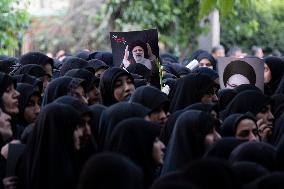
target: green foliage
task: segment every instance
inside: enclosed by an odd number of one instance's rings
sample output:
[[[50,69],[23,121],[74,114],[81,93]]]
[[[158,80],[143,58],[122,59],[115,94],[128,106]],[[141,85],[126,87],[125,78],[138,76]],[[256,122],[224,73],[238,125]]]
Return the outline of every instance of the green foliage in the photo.
[[[21,40],[21,36],[23,35],[23,31],[26,26],[28,22],[28,15],[26,11],[24,10],[15,9],[12,5],[16,5],[20,2],[16,0],[1,0],[0,3],[0,54],[13,54],[15,49],[18,49],[20,40]]]
[[[228,47],[238,46],[245,50],[245,51],[250,52],[251,47],[254,45],[262,47],[266,53],[270,53],[273,49],[277,49],[284,53],[284,25],[283,21],[284,17],[284,5],[282,0],[260,0],[251,2],[250,6],[244,8],[241,3],[235,4],[234,11],[226,17],[226,19],[221,20],[221,43]]]

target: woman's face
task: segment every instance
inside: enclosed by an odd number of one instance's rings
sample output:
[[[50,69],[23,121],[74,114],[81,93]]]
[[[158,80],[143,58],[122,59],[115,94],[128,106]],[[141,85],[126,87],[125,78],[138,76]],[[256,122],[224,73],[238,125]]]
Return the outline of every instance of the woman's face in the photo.
[[[245,84],[250,84],[250,81],[244,76],[240,74],[234,74],[236,75],[232,75],[229,79],[226,84],[226,88],[233,89],[240,85]]]
[[[37,117],[40,112],[40,97],[36,95],[32,95],[29,100],[25,108],[24,113],[24,117],[27,123],[30,123],[28,124],[35,122],[35,121]]]
[[[165,125],[167,121],[167,114],[163,108],[161,107],[159,108],[158,108],[150,113],[149,117],[151,122],[157,123],[162,126],[166,126]]]
[[[11,129],[11,125],[10,121],[11,119],[10,115],[7,114],[0,109],[0,133],[2,137],[2,139],[5,139],[3,140],[10,138],[13,134]]]
[[[91,130],[90,125],[91,117],[88,115],[84,115],[82,119],[82,122],[78,125],[73,134],[73,136],[74,146],[75,150],[79,150],[84,147],[85,147],[91,136]]]
[[[84,104],[88,104],[88,102],[85,96],[85,92],[83,87],[80,85],[79,86],[71,90],[71,96],[72,96],[78,99],[84,103]]]
[[[270,69],[265,63],[264,65],[264,83],[268,83],[272,78]]]
[[[163,158],[164,160],[164,154],[165,146],[163,142],[161,141],[160,140],[157,136],[153,144],[153,149],[152,154],[154,161],[157,165],[162,165],[164,161]]]
[[[199,67],[206,67],[212,69],[213,69],[213,65],[211,63],[207,58],[204,58],[200,60],[199,63]]]
[[[2,96],[3,107],[5,111],[6,112],[11,115],[17,114],[19,111],[18,105],[18,100],[20,93],[15,89],[13,84],[11,84],[4,92]]]
[[[242,140],[257,141],[259,141],[258,133],[258,129],[256,124],[253,120],[249,119],[242,119],[237,126],[236,131],[235,137]]]
[[[114,92],[114,98],[119,102],[124,100],[131,96],[135,89],[134,84],[132,82],[131,78],[127,75],[123,75],[119,77],[118,77],[115,82],[114,85],[114,89],[113,94]]]
[[[94,85],[93,89],[86,93],[87,99],[88,99],[88,103],[89,105],[96,104],[100,104],[102,103],[102,99],[101,94],[99,89]]]

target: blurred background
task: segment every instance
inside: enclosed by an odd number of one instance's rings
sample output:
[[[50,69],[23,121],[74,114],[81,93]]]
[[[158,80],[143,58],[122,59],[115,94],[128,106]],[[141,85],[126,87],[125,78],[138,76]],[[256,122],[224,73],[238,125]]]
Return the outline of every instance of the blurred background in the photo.
[[[72,53],[85,49],[92,51],[103,50],[110,50],[109,31],[130,31],[157,28],[159,33],[159,42],[160,52],[169,52],[181,58],[187,56],[193,51],[199,48],[210,50],[214,46],[221,44],[227,49],[237,46],[249,54],[253,46],[258,46],[262,48],[265,54],[278,53],[284,53],[284,0],[149,0],[145,1],[141,0],[22,0],[0,0],[0,54],[13,55],[19,55],[31,51],[40,51],[54,55],[60,50]]]

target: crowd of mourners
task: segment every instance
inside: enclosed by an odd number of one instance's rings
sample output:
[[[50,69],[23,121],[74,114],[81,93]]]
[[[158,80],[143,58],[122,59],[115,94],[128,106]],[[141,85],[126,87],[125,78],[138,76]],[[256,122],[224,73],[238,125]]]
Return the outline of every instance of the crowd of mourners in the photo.
[[[282,56],[270,55],[264,57],[261,48],[254,48],[253,54],[245,54],[238,48],[233,48],[228,51],[227,56],[238,58],[249,56],[261,58],[264,62],[264,91],[251,84],[238,85],[231,89],[220,89],[217,58],[225,56],[225,49],[221,46],[214,47],[211,52],[200,50],[195,51],[188,57],[181,61],[172,54],[162,54],[158,57],[150,58],[145,55],[151,53],[144,47],[138,45],[130,48],[133,60],[119,66],[114,66],[112,53],[102,51],[92,52],[85,50],[74,54],[60,53],[54,58],[40,52],[30,52],[18,57],[0,55],[0,176],[1,180],[0,188],[11,189],[222,189],[284,189],[284,76],[284,60]]]

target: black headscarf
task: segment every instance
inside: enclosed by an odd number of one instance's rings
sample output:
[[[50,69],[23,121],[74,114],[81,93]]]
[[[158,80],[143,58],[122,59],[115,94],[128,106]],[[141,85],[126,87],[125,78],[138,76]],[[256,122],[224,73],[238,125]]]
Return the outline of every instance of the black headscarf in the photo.
[[[166,111],[168,110],[169,102],[167,95],[162,92],[158,89],[154,87],[150,86],[142,86],[138,88],[137,88],[130,98],[130,102],[135,102],[141,104],[146,107],[147,107],[152,110],[154,110],[160,107],[161,105]]]
[[[109,150],[115,152],[120,153],[128,157],[142,169],[144,174],[144,181],[146,188],[149,187],[153,180],[154,174],[157,167],[155,163],[152,155],[153,151],[153,145],[155,141],[156,137],[158,137],[160,133],[160,127],[157,125],[140,118],[130,118],[120,122],[114,130],[111,136]]]
[[[99,145],[101,150],[103,150],[107,145],[110,137],[113,130],[117,125],[120,122],[125,119],[135,117],[143,118],[149,114],[151,110],[137,103],[120,102],[111,106],[104,111],[101,116],[99,130]]]
[[[221,137],[235,137],[236,135],[237,127],[240,122],[245,119],[249,119],[251,120],[257,125],[255,118],[251,115],[247,113],[246,114],[242,114],[236,113],[238,114],[232,114],[225,119],[221,127],[221,132],[219,133],[223,136]]]
[[[100,89],[102,97],[103,103],[103,105],[108,106],[109,106],[117,102],[119,102],[115,99],[114,94],[115,81],[119,78],[118,77],[125,75],[129,76],[129,77],[132,81],[133,85],[134,84],[134,80],[131,74],[120,68],[115,67],[107,69],[101,77],[100,82]]]
[[[84,80],[84,82],[82,83],[83,89],[84,87],[85,92],[88,92],[93,89],[94,86],[99,83],[99,78],[98,78],[95,76],[89,71],[85,69],[71,69],[73,70],[69,70],[65,75],[66,76],[77,78]]]
[[[245,186],[245,189],[272,189],[270,188],[277,189],[282,189],[284,184],[284,174],[279,172],[276,172],[272,173],[265,175],[262,177],[252,182]]]
[[[178,78],[181,78],[179,77],[184,76],[192,72],[191,71],[191,70],[184,66],[179,64],[174,64],[166,63],[162,65],[163,67],[163,71],[167,71],[165,72],[172,74]]]
[[[90,60],[90,56],[91,52],[86,50],[84,50],[77,52],[75,55],[75,57],[80,58],[87,61]]]
[[[172,63],[178,63],[179,61],[178,62],[178,57],[175,56],[175,55],[168,53],[162,53],[164,54],[160,54],[160,58],[162,62],[166,61]]]
[[[282,113],[275,122],[273,129],[272,135],[272,139],[271,144],[275,146],[276,147],[280,142],[283,137],[284,139],[284,113]]]
[[[216,124],[216,120],[210,115],[206,113],[200,111],[194,110],[188,110],[181,114],[177,120],[169,142],[167,148],[164,164],[162,168],[161,175],[164,175],[170,172],[175,171],[181,168],[188,163],[193,160],[202,157],[206,149],[204,141],[206,135],[211,132]]]
[[[247,141],[245,140],[241,140],[236,138],[230,137],[226,137],[221,139],[215,143],[209,148],[205,154],[205,157],[211,157],[228,160],[232,151],[234,150],[234,148],[243,143]]]
[[[201,102],[202,97],[206,94],[214,92],[213,88],[216,85],[213,80],[210,79],[207,75],[199,74],[190,74],[180,79],[178,79],[174,89],[173,90],[173,95],[171,99],[171,104],[169,110],[171,112],[185,108],[185,107],[194,103]]]
[[[101,60],[97,59],[91,59],[93,60],[89,60],[88,63],[89,67],[92,67],[93,68],[95,72],[99,70],[100,69],[108,69],[109,67],[106,63]]]
[[[230,164],[227,162],[223,160],[214,159],[208,158],[210,159],[206,158],[205,159],[201,159],[191,163],[186,167],[185,171],[186,179],[193,184],[203,189],[210,189],[214,188],[223,189],[239,189],[240,185]]]
[[[220,116],[223,121],[226,117],[227,117],[232,114],[238,113],[242,113],[251,112],[254,116],[261,111],[261,109],[271,102],[271,99],[267,96],[266,96],[262,93],[258,91],[250,90],[246,91],[244,91],[236,95],[232,100],[225,110],[220,113],[221,116]]]
[[[53,68],[54,61],[53,63],[53,59],[40,52],[31,52],[27,53],[21,56],[20,60],[20,64],[24,65],[31,64],[35,64],[43,66],[47,64],[50,64]]]
[[[273,104],[271,108],[271,111],[272,113],[275,118],[276,121],[280,115],[284,112],[284,94],[277,94],[275,95],[274,95],[271,97],[274,103]]]
[[[0,72],[3,72],[7,74],[13,73],[18,66],[20,66],[19,61],[16,57],[11,57],[3,55],[1,56],[0,54]]]
[[[61,67],[60,71],[60,75],[62,76],[70,70],[74,69],[78,69],[83,68],[87,66],[88,66],[88,62],[80,58],[74,57],[67,57],[64,61]]]
[[[208,59],[211,64],[212,64],[213,68],[213,70],[216,70],[217,68],[217,62],[213,56],[209,53],[208,52],[204,52],[200,54],[199,54],[196,59],[199,63],[202,59]]]
[[[26,127],[28,124],[24,117],[24,112],[26,107],[28,103],[30,98],[33,96],[38,96],[40,100],[41,96],[41,93],[32,86],[33,85],[23,83],[19,83],[17,86],[17,90],[20,94],[19,101],[19,108],[18,121],[17,119],[19,125]]]
[[[83,80],[76,78],[66,77],[66,76],[64,77],[56,78],[50,82],[45,91],[44,98],[43,96],[43,101],[42,105],[46,105],[46,104],[50,103],[59,97],[66,95],[68,95],[71,90],[72,89],[77,87],[81,84]]]
[[[265,85],[265,93],[268,95],[273,95],[275,92],[279,84],[284,73],[284,61],[281,60],[281,58],[273,56],[267,56],[269,57],[265,57],[264,60],[265,64],[269,67],[271,74],[271,80],[266,84]]]
[[[43,87],[43,82],[39,79],[36,78],[36,77],[26,74],[23,74],[19,75],[14,75],[13,78],[15,78],[17,81],[17,83],[24,83],[32,85],[32,86],[40,91],[40,93],[42,93]]]
[[[277,89],[276,90],[274,94],[284,94],[284,78],[283,76],[279,84]]]
[[[67,105],[52,103],[43,108],[36,122],[33,132],[27,145],[25,154],[26,174],[26,188],[35,189],[41,188],[44,189],[50,189],[75,188],[78,172],[74,166],[74,162],[73,158],[75,153],[73,138],[73,133],[80,120],[79,115],[76,110]]]
[[[169,115],[168,119],[165,125],[162,129],[160,139],[161,137],[161,141],[163,141],[163,143],[167,146],[169,142],[171,136],[174,128],[175,126],[175,124],[178,118],[184,111],[185,110],[179,110]]]
[[[143,175],[139,167],[136,166],[131,160],[124,156],[114,153],[104,153],[92,157],[87,161],[81,174],[77,189],[95,189],[93,188],[100,189],[143,189]]]
[[[131,64],[125,69],[129,72],[133,74],[137,74],[141,76],[147,80],[148,81],[150,81],[151,74],[151,70],[146,67],[146,66],[142,64],[138,64],[135,63]]]
[[[99,135],[99,131],[100,119],[103,111],[106,110],[106,107],[102,105],[98,104],[96,104],[89,106],[89,107],[92,113],[91,127],[92,133],[94,137],[98,144]]]
[[[253,90],[257,91],[262,92],[260,89],[253,84],[242,84],[233,89],[238,93],[242,93],[241,92],[249,90]]]
[[[276,151],[274,147],[266,143],[262,142],[247,142],[242,144],[241,144],[233,150],[230,156],[230,161],[233,163],[243,161],[247,161],[257,163],[265,167],[266,168],[270,171],[274,171],[275,169],[275,161]]]
[[[37,78],[40,78],[47,75],[48,77],[49,75],[44,69],[42,66],[34,64],[28,64],[26,65],[25,65],[19,68],[15,73],[15,75],[27,74],[33,76]]]
[[[269,171],[267,169],[260,165],[256,163],[243,161],[244,162],[237,162],[232,165],[233,169],[236,175],[236,176],[242,184],[243,185],[247,184],[265,175],[269,175]]]
[[[96,52],[95,52],[91,54],[90,55],[90,59],[98,59],[104,62],[110,67],[114,66],[113,65],[113,56],[111,52],[102,51],[98,51]]]
[[[219,89],[218,96],[218,101],[220,110],[224,110],[231,101],[237,94],[237,92],[235,90],[231,89],[221,89],[220,91]]]
[[[284,160],[283,162],[284,156],[284,137],[282,137],[276,147],[276,166],[277,170],[282,171],[284,171]]]
[[[208,76],[214,81],[219,78],[219,76],[218,72],[209,68],[205,67],[199,67],[195,69],[194,68],[193,73],[199,73],[204,74]]]
[[[0,107],[2,110],[2,111],[6,112],[4,105],[2,101],[2,97],[7,88],[11,85],[14,85],[15,89],[16,87],[16,81],[10,76],[9,75],[2,72],[0,72],[0,87],[1,85],[0,90]]]

